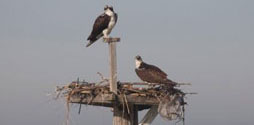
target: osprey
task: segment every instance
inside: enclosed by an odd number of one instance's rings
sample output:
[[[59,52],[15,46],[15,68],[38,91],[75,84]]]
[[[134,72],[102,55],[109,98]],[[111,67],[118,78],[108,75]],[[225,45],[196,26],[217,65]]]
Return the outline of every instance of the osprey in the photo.
[[[117,21],[117,15],[114,11],[112,6],[110,6],[106,5],[104,8],[104,13],[102,14],[98,17],[97,18],[94,23],[92,31],[90,35],[87,39],[89,42],[86,46],[87,47],[94,43],[97,40],[103,36],[104,38],[108,38],[110,36],[108,36],[112,30],[115,25]]]
[[[135,71],[139,78],[143,81],[150,83],[154,83],[166,85],[171,86],[171,87],[176,85],[177,83],[172,81],[167,78],[167,74],[157,67],[156,66],[145,63],[140,56],[136,56],[135,58],[136,66]]]

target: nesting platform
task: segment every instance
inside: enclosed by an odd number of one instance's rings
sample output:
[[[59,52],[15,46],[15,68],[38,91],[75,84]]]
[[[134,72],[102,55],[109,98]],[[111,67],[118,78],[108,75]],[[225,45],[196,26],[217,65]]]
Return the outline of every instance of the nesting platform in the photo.
[[[183,99],[185,94],[180,89],[174,88],[169,88],[165,86],[150,87],[145,83],[137,83],[121,82],[117,82],[117,86],[118,90],[117,95],[110,91],[109,83],[104,84],[96,83],[90,83],[86,82],[74,81],[68,85],[57,89],[61,91],[66,98],[69,103],[83,104],[88,105],[108,107],[112,107],[112,108],[116,105],[122,108],[122,110],[124,106],[125,112],[133,113],[133,107],[135,107],[135,110],[140,111],[145,109],[149,109],[153,106],[159,107],[158,112],[163,115],[170,120],[176,119],[180,117],[182,112],[181,108],[185,103]]]
[[[71,92],[67,95],[70,97],[67,97],[70,103],[78,103],[97,106],[113,107],[113,102],[117,101],[119,105],[126,103],[130,104],[131,105],[136,105],[140,111],[141,110],[146,109],[153,105],[159,105],[160,101],[160,97],[163,97],[163,94],[161,93],[160,88],[149,88],[133,87],[133,85],[126,84],[122,84],[119,88],[119,94],[117,95],[111,92],[108,85],[104,85],[100,86],[100,85],[96,86],[95,84],[83,84],[79,85],[74,83],[70,84],[69,88],[72,88]],[[174,91],[176,90],[171,90]]]

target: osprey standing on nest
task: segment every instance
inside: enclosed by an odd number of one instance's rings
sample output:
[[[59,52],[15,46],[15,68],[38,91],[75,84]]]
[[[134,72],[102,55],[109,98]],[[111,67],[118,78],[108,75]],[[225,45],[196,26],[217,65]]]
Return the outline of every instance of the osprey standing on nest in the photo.
[[[157,67],[156,66],[145,63],[140,56],[136,56],[135,58],[136,66],[135,71],[139,78],[143,81],[150,83],[155,83],[165,85],[172,87],[176,85],[177,83],[172,81],[167,78],[167,74]]]
[[[87,39],[89,42],[86,46],[87,47],[94,43],[97,40],[103,36],[103,38],[109,38],[109,36],[108,36],[112,30],[115,25],[117,21],[117,15],[114,11],[112,6],[110,6],[106,5],[104,8],[104,13],[99,16],[95,21],[94,26],[93,24],[93,29],[90,35]]]

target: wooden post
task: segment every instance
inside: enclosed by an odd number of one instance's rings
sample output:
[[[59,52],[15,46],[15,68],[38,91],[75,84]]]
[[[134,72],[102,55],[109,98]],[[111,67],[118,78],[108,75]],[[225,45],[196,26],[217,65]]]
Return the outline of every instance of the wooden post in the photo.
[[[108,43],[109,44],[109,48],[110,64],[110,91],[114,93],[115,94],[117,94],[117,67],[116,52],[116,42],[120,42],[120,38],[104,38],[104,41]]]
[[[119,106],[115,105],[117,107],[114,107],[114,112],[113,125],[138,125],[138,109],[136,105],[130,105],[130,114],[128,114],[127,109],[125,109],[125,111],[123,111],[123,108],[125,108],[126,108],[127,107],[123,107]]]
[[[132,110],[130,115],[131,119],[131,125],[138,125],[138,107],[134,104],[133,103],[132,107],[131,111]]]
[[[117,95],[117,68],[116,51],[116,42],[119,42],[120,40],[120,38],[104,38],[104,41],[108,43],[109,45],[110,63],[110,91]],[[116,96],[113,106],[113,125],[130,125],[131,121],[130,116],[128,116],[127,112],[123,112],[123,108],[126,108],[124,107],[120,107],[118,104],[118,100],[116,95],[115,98]]]
[[[117,94],[117,67],[116,52],[116,44],[115,42],[111,42],[109,43],[110,59],[110,91],[114,93],[115,94]]]
[[[113,125],[130,125],[130,120],[131,120],[126,111],[124,113],[123,111],[123,107],[117,106],[115,103],[114,108],[113,121]]]
[[[113,106],[113,111],[114,109],[113,116],[113,125],[138,125],[138,110],[136,105],[132,105],[130,106],[131,108],[130,114],[129,115],[126,111],[124,112],[123,113],[123,109],[127,107],[122,107],[118,105],[118,100],[116,95],[115,98]],[[104,38],[104,41],[108,43],[109,45],[110,64],[110,91],[117,95],[117,68],[116,51],[116,42],[119,42],[120,40],[120,38]]]

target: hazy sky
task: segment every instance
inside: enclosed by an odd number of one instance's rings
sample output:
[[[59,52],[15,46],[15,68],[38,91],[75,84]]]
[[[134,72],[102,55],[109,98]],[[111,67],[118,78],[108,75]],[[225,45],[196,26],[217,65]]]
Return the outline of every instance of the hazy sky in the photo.
[[[144,61],[158,66],[168,73],[170,79],[180,82],[190,82],[194,85],[182,88],[187,92],[198,92],[198,95],[192,95],[187,98],[188,103],[186,115],[186,125],[237,125],[241,124],[254,125],[254,90],[254,48],[254,0],[248,0],[0,0],[0,102],[0,125],[62,125],[64,118],[64,100],[54,101],[51,96],[45,96],[54,91],[55,86],[67,84],[79,77],[88,81],[99,81],[100,79],[96,72],[100,72],[107,76],[109,71],[108,62],[108,46],[99,40],[89,48],[85,48],[86,40],[91,31],[93,23],[96,17],[103,12],[103,7],[107,4],[112,5],[119,16],[118,23],[110,35],[121,37],[121,42],[117,44],[118,67],[118,80],[123,81],[140,81],[134,71],[134,57],[138,54],[142,56]],[[81,115],[78,115],[78,106],[72,105],[71,120],[72,125],[95,125],[112,124],[112,113],[106,108],[87,106],[83,106]],[[153,124],[158,125],[174,124],[174,122],[169,123],[157,117]]]

